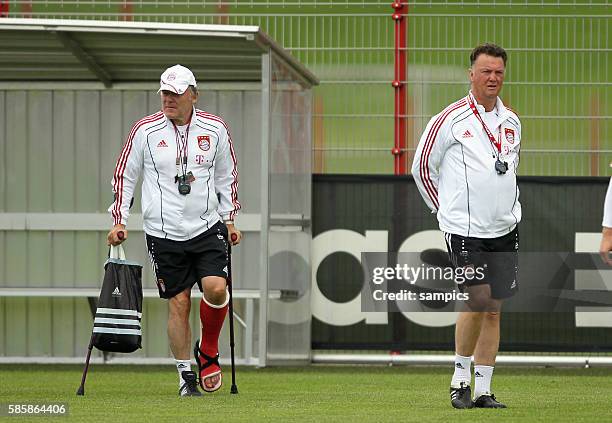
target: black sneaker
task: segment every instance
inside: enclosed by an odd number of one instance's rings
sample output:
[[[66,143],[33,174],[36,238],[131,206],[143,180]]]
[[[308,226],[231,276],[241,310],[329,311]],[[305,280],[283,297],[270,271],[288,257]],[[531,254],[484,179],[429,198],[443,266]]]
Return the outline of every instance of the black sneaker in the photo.
[[[474,402],[474,406],[478,408],[508,408],[505,404],[498,402],[493,394],[489,395],[482,395],[477,398]]]
[[[469,409],[474,407],[474,404],[471,398],[471,389],[469,385],[464,382],[460,382],[460,388],[451,387],[450,390],[451,405],[457,409]]]
[[[470,408],[474,407],[474,403],[472,401],[472,390],[468,384],[464,382],[459,383],[460,388],[453,388],[452,385],[450,389],[451,399],[451,405],[455,408]]]
[[[183,397],[190,396],[202,396],[202,393],[198,390],[197,385],[197,380],[196,373],[192,371],[183,371],[181,374],[184,382],[179,390],[179,396]]]

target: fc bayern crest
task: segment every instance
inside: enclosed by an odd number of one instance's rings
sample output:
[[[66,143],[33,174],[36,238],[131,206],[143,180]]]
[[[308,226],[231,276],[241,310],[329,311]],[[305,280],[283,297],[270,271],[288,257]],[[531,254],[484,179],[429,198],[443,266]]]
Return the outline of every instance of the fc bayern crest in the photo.
[[[203,135],[205,136],[199,136],[197,137],[198,143],[199,148],[204,151],[208,151],[210,148],[210,137],[207,135]]]
[[[510,144],[513,144],[515,139],[515,137],[514,130],[509,128],[505,128],[505,136],[507,140]]]

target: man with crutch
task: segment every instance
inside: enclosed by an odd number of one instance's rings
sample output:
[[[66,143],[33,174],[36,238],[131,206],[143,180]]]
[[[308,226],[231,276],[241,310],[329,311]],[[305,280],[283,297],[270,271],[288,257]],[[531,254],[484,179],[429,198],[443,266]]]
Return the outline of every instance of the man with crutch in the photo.
[[[134,124],[118,159],[112,182],[115,200],[109,209],[114,225],[108,235],[109,245],[118,245],[129,237],[126,227],[136,182],[142,173],[142,205],[143,223],[148,251],[155,274],[160,297],[168,300],[169,311],[167,332],[179,377],[179,396],[200,396],[197,380],[204,391],[213,392],[222,386],[222,374],[218,359],[218,339],[228,308],[230,298],[227,288],[229,253],[228,242],[235,246],[241,242],[242,234],[234,225],[234,218],[240,207],[237,195],[238,177],[236,157],[227,124],[219,117],[195,108],[198,98],[196,79],[190,69],[176,64],[162,73],[160,83],[161,111],[140,120]],[[192,371],[190,362],[191,332],[189,321],[192,287],[196,282],[203,294],[200,304],[201,336],[195,347],[198,374]],[[123,232],[123,240],[117,236]]]

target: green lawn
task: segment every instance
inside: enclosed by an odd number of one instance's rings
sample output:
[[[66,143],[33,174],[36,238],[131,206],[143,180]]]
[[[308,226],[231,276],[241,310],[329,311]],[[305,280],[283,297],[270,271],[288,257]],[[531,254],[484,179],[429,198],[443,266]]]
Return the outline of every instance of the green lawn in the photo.
[[[455,410],[450,407],[448,397],[449,369],[438,367],[320,366],[296,368],[238,369],[239,395],[229,395],[229,377],[221,391],[201,398],[177,398],[177,378],[172,366],[125,366],[93,365],[89,374],[85,397],[76,397],[75,392],[80,380],[81,366],[49,365],[45,366],[1,365],[0,370],[0,403],[38,403],[61,402],[69,404],[69,420],[74,421],[166,421],[179,422],[194,418],[198,421],[250,422],[259,421],[339,421],[348,422],[460,421],[479,422],[491,421],[493,414],[496,421],[556,421],[587,422],[600,421],[612,408],[612,368],[572,369],[512,368],[497,369],[493,387],[497,397],[509,406],[507,410]],[[14,421],[25,421],[29,419],[21,418]]]

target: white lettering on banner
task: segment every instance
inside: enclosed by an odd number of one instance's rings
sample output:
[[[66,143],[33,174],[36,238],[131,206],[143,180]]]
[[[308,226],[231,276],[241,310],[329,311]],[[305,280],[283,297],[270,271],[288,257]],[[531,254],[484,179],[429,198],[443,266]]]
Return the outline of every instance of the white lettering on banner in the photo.
[[[361,264],[361,252],[386,252],[388,248],[388,231],[366,231],[364,236],[354,231],[340,229],[323,232],[313,239],[312,262],[312,310],[313,316],[325,323],[335,326],[346,326],[355,324],[365,320],[365,324],[379,324],[386,325],[388,321],[388,313],[361,312],[361,293],[348,302],[340,303],[329,300],[319,289],[316,277],[319,266],[326,257],[337,252],[343,252],[353,255]]]
[[[612,327],[612,309],[609,307],[576,307],[575,318],[575,323],[576,327]],[[575,290],[590,290],[588,289],[600,290],[604,288],[597,284],[593,285],[593,281],[603,281],[608,290],[612,290],[612,277],[609,276],[612,272],[605,270],[577,270],[575,273]],[[575,253],[594,253],[598,252],[601,239],[601,233],[575,233]]]
[[[357,232],[346,230],[331,230],[317,235],[313,240],[312,275],[312,312],[314,317],[328,324],[336,326],[343,326],[352,325],[363,321],[367,324],[388,324],[388,313],[382,313],[362,312],[360,294],[348,302],[340,303],[335,302],[326,297],[319,289],[316,277],[319,265],[326,257],[337,252],[345,252],[350,254],[360,261],[362,252],[388,252],[388,231],[366,231],[365,237]],[[436,249],[446,250],[442,232],[435,230],[429,230],[416,233],[407,238],[400,246],[399,252],[420,252],[427,249]],[[442,327],[454,325],[456,320],[456,312],[424,312],[406,312],[402,313],[406,318],[419,325],[431,327]]]
[[[362,252],[388,252],[388,231],[367,231],[365,236],[353,231],[345,230],[330,230],[314,237],[312,247],[312,315],[326,324],[337,326],[345,326],[359,323],[365,320],[365,324],[388,324],[388,313],[361,313],[361,301],[360,294],[349,302],[338,303],[327,298],[319,289],[316,277],[319,266],[326,257],[337,252],[347,252],[359,260]],[[426,230],[410,235],[400,246],[397,252],[419,252],[429,249],[437,249],[446,250],[443,234],[437,230]],[[421,311],[401,313],[409,320],[417,324],[428,327],[442,327],[455,325],[457,312]],[[593,311],[593,308],[577,307],[575,312],[576,320],[576,327],[612,327],[612,309],[602,306],[599,311]],[[612,271],[578,270],[575,275],[576,289],[599,289],[603,287],[590,287],[589,280],[603,280],[607,288],[612,290]],[[598,251],[601,233],[575,233],[575,253],[594,253]],[[589,277],[590,272],[600,272],[597,278]],[[424,304],[422,310],[427,310]]]
[[[408,237],[399,247],[398,252],[421,252],[428,249],[438,249],[446,251],[446,246],[442,232],[438,230],[426,230],[414,234]],[[411,321],[422,326],[433,327],[440,327],[451,326],[455,324],[458,313],[452,312],[418,311],[420,312],[401,312],[405,317]],[[426,305],[422,305],[423,310],[427,309]]]
[[[310,321],[310,314],[311,302],[309,293],[305,293],[296,300],[292,301],[287,301],[280,299],[270,299],[268,304],[269,310],[268,318],[272,322],[276,322],[285,325],[296,325],[305,323]],[[298,236],[293,232],[274,232],[275,240],[269,244],[270,251],[269,253],[270,257],[282,252],[291,252],[302,258],[308,266],[308,261],[302,253],[309,250],[310,235],[306,233],[302,233]]]

